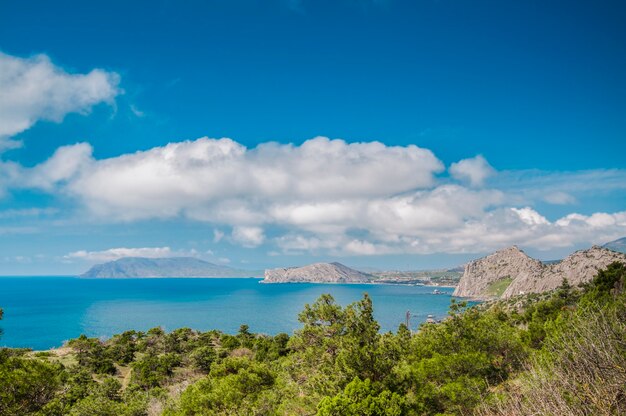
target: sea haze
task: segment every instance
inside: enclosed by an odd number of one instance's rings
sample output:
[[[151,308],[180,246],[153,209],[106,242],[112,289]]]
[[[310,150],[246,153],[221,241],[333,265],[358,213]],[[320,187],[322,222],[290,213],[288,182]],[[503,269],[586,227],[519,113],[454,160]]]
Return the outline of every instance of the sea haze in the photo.
[[[394,330],[404,321],[407,309],[413,314],[411,325],[413,329],[430,314],[441,317],[446,315],[453,289],[441,289],[445,294],[432,295],[433,287],[359,284],[259,284],[260,278],[242,278],[83,279],[70,277],[0,277],[0,304],[4,311],[4,318],[1,322],[0,346],[45,349],[61,346],[65,340],[77,337],[83,333],[91,337],[107,337],[130,329],[143,330],[158,326],[168,330],[185,327],[201,330],[217,329],[229,333],[235,333],[241,324],[248,324],[253,332],[272,334],[282,332],[291,333],[300,326],[297,317],[305,304],[314,302],[322,293],[331,293],[342,306],[357,300],[366,292],[373,298],[375,315],[383,331]]]

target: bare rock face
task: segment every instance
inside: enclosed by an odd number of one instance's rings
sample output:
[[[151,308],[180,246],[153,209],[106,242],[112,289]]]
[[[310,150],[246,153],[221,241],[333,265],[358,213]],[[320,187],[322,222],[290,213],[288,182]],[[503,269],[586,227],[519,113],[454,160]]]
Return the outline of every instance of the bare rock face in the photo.
[[[262,283],[302,283],[306,282],[315,283],[367,283],[374,279],[374,276],[350,268],[337,262],[333,263],[316,263],[302,267],[269,269],[265,271],[265,277]]]
[[[513,281],[503,294],[504,299],[505,298],[525,293],[540,293],[546,291],[555,289],[560,286],[564,277],[573,286],[590,281],[594,278],[598,271],[617,261],[622,262],[626,262],[626,255],[602,247],[594,246],[590,249],[577,251],[567,257],[560,262],[554,264],[544,265],[541,276],[536,280],[522,279]]]
[[[555,289],[560,286],[564,278],[573,286],[590,281],[597,273],[601,269],[616,261],[626,262],[626,255],[604,248],[595,246],[589,249],[575,252],[558,263],[550,264],[544,264],[538,260],[530,258],[522,251],[516,247],[511,247],[471,262],[466,265],[464,273],[454,294],[455,296],[475,298],[507,298],[521,294],[530,293],[539,293]]]
[[[498,281],[506,284],[506,280],[514,280],[520,279],[525,281],[532,280],[540,275],[543,267],[541,262],[530,257],[516,246],[513,246],[508,248],[497,251],[492,254],[477,260],[468,263],[465,267],[464,273],[453,295],[463,297],[477,298],[492,297],[496,297],[500,294],[498,292],[490,293],[492,287],[495,292]]]

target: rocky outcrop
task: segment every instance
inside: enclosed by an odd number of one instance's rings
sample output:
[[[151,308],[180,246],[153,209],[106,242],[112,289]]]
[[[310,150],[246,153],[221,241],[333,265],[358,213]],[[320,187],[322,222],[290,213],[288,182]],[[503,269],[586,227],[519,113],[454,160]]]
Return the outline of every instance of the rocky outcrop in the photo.
[[[455,296],[475,298],[507,298],[521,294],[530,293],[539,293],[554,289],[560,286],[564,278],[573,286],[589,281],[596,275],[597,271],[616,261],[626,262],[626,255],[601,247],[595,246],[589,249],[575,252],[559,262],[549,264],[545,264],[526,255],[523,251],[516,247],[511,247],[474,261],[467,264],[463,275],[454,293]]]
[[[590,249],[577,251],[567,257],[560,262],[544,266],[541,275],[535,278],[527,279],[514,280],[502,295],[506,298],[525,293],[539,293],[554,289],[560,286],[564,278],[573,286],[590,281],[597,274],[598,270],[605,268],[610,264],[617,261],[622,262],[626,262],[626,255],[602,247],[594,246]]]
[[[146,277],[255,277],[260,276],[259,272],[240,270],[203,261],[199,259],[189,257],[167,258],[152,258],[128,257],[94,266],[80,277],[99,278],[123,278]]]
[[[269,269],[265,271],[263,283],[362,283],[366,283],[371,281],[376,278],[372,275],[352,269],[342,264],[334,262],[335,263],[317,263],[301,267]]]
[[[530,257],[516,246],[512,246],[477,260],[471,261],[465,265],[464,273],[460,280],[458,285],[454,292],[454,296],[477,298],[494,297],[501,295],[497,290],[496,284],[499,282],[514,281],[518,279],[525,280],[531,280],[540,275],[543,267],[541,262]]]

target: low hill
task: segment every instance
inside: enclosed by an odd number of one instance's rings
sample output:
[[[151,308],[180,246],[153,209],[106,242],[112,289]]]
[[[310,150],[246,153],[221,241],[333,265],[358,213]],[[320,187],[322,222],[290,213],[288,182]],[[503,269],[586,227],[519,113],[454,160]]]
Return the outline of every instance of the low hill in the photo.
[[[90,278],[127,278],[146,277],[148,278],[175,277],[260,277],[260,273],[255,271],[240,270],[207,262],[199,259],[190,257],[158,258],[126,257],[118,260],[96,265],[80,276]]]
[[[610,242],[603,245],[603,247],[608,249],[622,253],[626,253],[626,237],[624,237]]]
[[[577,251],[567,257],[561,261],[548,264],[532,258],[517,247],[513,246],[496,252],[480,259],[472,261],[466,265],[463,275],[455,291],[454,296],[484,299],[493,298],[505,298],[528,293],[541,293],[559,287],[564,279],[574,286],[591,280],[599,270],[614,262],[621,262],[626,263],[626,255],[603,247],[595,246],[589,249]]]
[[[303,283],[307,282],[312,283],[366,283],[376,279],[373,275],[352,269],[340,263],[335,262],[331,263],[317,263],[301,267],[269,269],[265,271],[263,283]]]

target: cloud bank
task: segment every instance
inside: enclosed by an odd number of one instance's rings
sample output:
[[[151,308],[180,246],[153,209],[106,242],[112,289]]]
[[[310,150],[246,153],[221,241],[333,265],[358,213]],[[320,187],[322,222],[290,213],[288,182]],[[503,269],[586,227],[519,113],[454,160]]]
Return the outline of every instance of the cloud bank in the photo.
[[[483,252],[514,243],[545,250],[578,244],[603,242],[626,235],[626,212],[585,214],[571,213],[550,222],[533,204],[548,201],[557,204],[572,203],[571,194],[579,191],[569,184],[572,178],[587,178],[582,190],[591,186],[595,192],[621,190],[626,182],[626,171],[615,170],[550,174],[496,172],[482,156],[454,163],[445,177],[445,166],[431,151],[414,146],[387,146],[381,143],[352,143],[320,137],[309,140],[300,145],[266,143],[250,149],[230,139],[205,138],[175,143],[109,159],[95,160],[90,144],[82,143],[60,148],[46,161],[32,168],[12,164],[4,169],[12,187],[36,188],[73,200],[96,220],[116,222],[184,218],[216,226],[214,238],[250,248],[266,245],[285,253],[330,253],[338,255],[367,255],[401,253],[442,253]],[[485,186],[487,176],[496,186]]]

